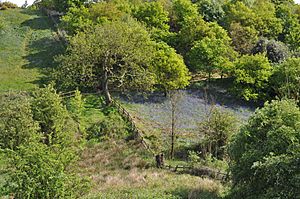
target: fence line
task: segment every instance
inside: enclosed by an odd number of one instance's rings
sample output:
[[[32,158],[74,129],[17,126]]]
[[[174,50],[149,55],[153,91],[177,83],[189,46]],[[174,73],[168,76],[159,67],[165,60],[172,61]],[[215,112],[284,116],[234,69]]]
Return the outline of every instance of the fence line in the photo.
[[[125,119],[130,123],[132,131],[135,133],[135,139],[139,140],[146,149],[154,156],[155,154],[153,150],[151,149],[150,145],[146,142],[144,136],[145,134],[146,133],[137,127],[133,118],[129,112],[119,103],[115,100],[112,100],[112,105],[116,107],[118,111],[123,117]]]

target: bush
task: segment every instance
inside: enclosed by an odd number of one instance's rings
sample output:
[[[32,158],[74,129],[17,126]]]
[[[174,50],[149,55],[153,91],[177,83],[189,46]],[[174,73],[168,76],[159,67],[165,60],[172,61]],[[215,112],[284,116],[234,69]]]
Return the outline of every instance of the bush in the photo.
[[[17,8],[19,7],[15,4],[10,2],[2,2],[4,3],[0,3],[0,10],[5,10],[10,8],[13,9]]]
[[[266,198],[291,199],[298,198],[300,194],[300,172],[299,168],[300,160],[300,111],[294,101],[290,100],[284,100],[282,101],[273,101],[270,103],[266,103],[262,109],[256,111],[249,121],[234,138],[230,146],[229,154],[231,158],[230,169],[232,173],[232,178],[234,186],[231,194],[229,198],[241,198],[250,199],[259,198],[263,199]]]
[[[0,195],[4,196],[13,193],[14,198],[41,198],[45,199],[60,198],[76,198],[84,193],[88,187],[85,181],[66,171],[67,168],[71,166],[73,161],[76,160],[75,151],[70,148],[63,148],[59,145],[50,147],[40,142],[30,142],[29,144],[21,145],[17,151],[5,151],[6,156],[8,159],[8,163],[6,185],[1,189]]]
[[[205,159],[209,154],[218,159],[224,159],[227,155],[226,148],[229,141],[232,135],[236,133],[237,129],[237,120],[232,113],[229,112],[216,107],[213,107],[206,120],[202,121],[199,126],[199,131],[205,135],[201,143],[201,153]]]
[[[31,108],[30,100],[29,96],[23,93],[7,93],[9,94],[0,96],[0,148],[4,149],[8,148],[13,150],[17,149],[19,145],[29,142],[32,136],[38,132],[39,128],[38,123],[33,120],[33,114]]]
[[[126,123],[121,116],[117,113],[113,111],[108,113],[104,120],[93,125],[88,129],[87,130],[87,139],[91,139],[104,140],[112,138],[119,138],[123,136],[128,134],[128,127]]]

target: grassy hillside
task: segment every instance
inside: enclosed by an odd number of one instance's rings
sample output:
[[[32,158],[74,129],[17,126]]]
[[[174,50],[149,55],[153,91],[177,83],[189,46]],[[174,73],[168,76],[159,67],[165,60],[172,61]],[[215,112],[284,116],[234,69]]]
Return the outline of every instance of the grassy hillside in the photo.
[[[0,92],[11,90],[29,90],[46,81],[45,73],[53,66],[53,56],[54,56],[62,51],[62,45],[56,40],[55,35],[51,21],[39,11],[34,11],[19,9],[10,10],[0,11],[0,17],[3,18],[3,29],[0,30],[0,88]]]
[[[81,160],[79,163],[79,171],[80,175],[92,179],[92,189],[89,194],[84,198],[88,199],[105,198],[113,199],[117,198],[128,199],[147,199],[151,198],[166,199],[175,199],[184,198],[199,199],[203,198],[208,199],[220,199],[224,188],[221,183],[210,179],[184,174],[179,174],[165,170],[155,168],[153,160],[145,152],[140,146],[133,142],[127,143],[121,140],[110,140],[98,144],[90,143],[87,148],[83,151]]]

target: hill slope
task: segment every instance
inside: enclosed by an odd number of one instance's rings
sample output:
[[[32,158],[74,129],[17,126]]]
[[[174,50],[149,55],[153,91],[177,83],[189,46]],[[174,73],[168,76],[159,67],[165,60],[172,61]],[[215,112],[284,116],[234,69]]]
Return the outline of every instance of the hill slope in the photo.
[[[61,52],[63,48],[60,43],[56,40],[54,30],[52,25],[48,18],[38,11],[34,11],[19,9],[10,10],[0,11],[0,17],[3,18],[4,26],[0,33],[0,92],[11,90],[29,90],[46,81],[45,74],[49,68],[53,66],[53,56]]]

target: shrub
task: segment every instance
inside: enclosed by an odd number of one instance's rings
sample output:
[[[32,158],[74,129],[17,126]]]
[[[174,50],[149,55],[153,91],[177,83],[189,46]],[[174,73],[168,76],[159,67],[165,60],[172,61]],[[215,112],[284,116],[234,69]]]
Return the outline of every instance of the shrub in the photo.
[[[300,172],[299,168],[300,160],[300,111],[294,101],[290,100],[284,100],[282,101],[274,101],[265,104],[263,108],[256,111],[249,121],[234,138],[230,146],[229,154],[231,158],[230,169],[232,173],[232,178],[234,186],[231,194],[229,198],[243,198],[247,199],[258,198],[268,198],[291,199],[298,198],[300,194]]]
[[[10,8],[13,9],[17,8],[19,7],[15,4],[10,2],[2,2],[4,3],[0,3],[0,10],[5,10]]]
[[[109,112],[107,116],[104,120],[93,125],[88,129],[87,130],[87,139],[92,139],[103,140],[111,138],[119,138],[123,136],[128,134],[127,124],[119,114],[113,111]]]
[[[14,198],[42,198],[46,199],[59,198],[76,198],[84,193],[88,187],[85,181],[66,171],[67,168],[71,166],[73,161],[77,159],[75,153],[71,148],[63,148],[59,145],[50,147],[40,142],[31,142],[25,145],[21,145],[17,151],[5,151],[8,162],[6,185],[2,189],[1,196],[13,193]]]
[[[39,128],[38,123],[33,120],[33,114],[31,108],[30,100],[29,96],[23,93],[7,93],[9,94],[0,96],[0,148],[4,149],[6,148],[14,150],[17,149],[20,144],[26,143],[30,140],[32,136],[38,132]]]
[[[199,131],[205,135],[201,143],[201,152],[204,157],[207,157],[207,155],[211,155],[218,159],[222,159],[227,156],[226,152],[226,148],[230,138],[237,130],[237,120],[232,113],[229,112],[216,107],[213,107],[206,120],[202,121],[199,126]]]

